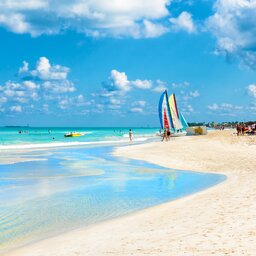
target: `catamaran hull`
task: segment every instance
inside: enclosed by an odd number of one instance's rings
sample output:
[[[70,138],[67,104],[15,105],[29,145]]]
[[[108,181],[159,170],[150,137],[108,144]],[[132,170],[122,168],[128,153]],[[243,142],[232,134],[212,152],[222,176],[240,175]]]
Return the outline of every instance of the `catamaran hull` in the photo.
[[[180,137],[188,135],[187,134],[187,132],[181,132],[177,133],[173,133],[172,132],[171,137]]]

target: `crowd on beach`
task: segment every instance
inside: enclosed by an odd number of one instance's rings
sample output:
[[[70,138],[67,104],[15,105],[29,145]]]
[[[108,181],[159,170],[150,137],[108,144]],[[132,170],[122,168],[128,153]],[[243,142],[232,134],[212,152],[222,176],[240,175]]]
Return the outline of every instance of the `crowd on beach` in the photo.
[[[256,135],[256,123],[246,126],[244,123],[239,123],[236,125],[237,135],[237,136],[242,135],[246,135],[244,134],[251,135]]]

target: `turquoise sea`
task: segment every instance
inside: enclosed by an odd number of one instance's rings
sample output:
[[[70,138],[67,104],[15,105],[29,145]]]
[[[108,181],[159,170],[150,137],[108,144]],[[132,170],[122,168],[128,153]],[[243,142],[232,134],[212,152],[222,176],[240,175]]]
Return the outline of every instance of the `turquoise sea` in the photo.
[[[116,141],[120,142],[119,146],[128,145],[126,136],[128,129],[102,128],[86,128],[80,129],[76,128],[75,131],[92,132],[79,139],[83,142],[91,142],[78,147],[62,147],[21,151],[7,151],[0,149],[0,152],[4,152],[14,159],[23,158],[27,162],[19,162],[12,164],[0,164],[0,254],[21,246],[74,229],[79,228],[127,214],[188,195],[210,187],[226,179],[225,175],[209,174],[185,171],[178,171],[151,164],[141,161],[137,161],[114,157],[112,153]],[[6,134],[4,146],[16,143],[16,147],[35,144],[66,142],[66,139],[72,139],[77,140],[78,138],[63,138],[63,133],[72,130],[65,128],[51,128],[49,134],[47,128],[30,128],[28,133],[19,134],[16,128],[2,128],[0,135]],[[143,143],[160,138],[155,136],[157,129],[138,129],[133,129],[137,143]],[[107,146],[93,143],[97,141],[101,142],[108,141]],[[56,137],[56,142],[51,142],[51,136]]]
[[[89,144],[100,143],[113,142],[115,143],[128,141],[128,133],[130,128],[132,129],[135,141],[144,141],[150,139],[155,138],[159,128],[133,128],[131,127],[127,128],[120,127],[106,128],[92,128],[70,127],[0,127],[0,146],[6,145],[17,145],[40,144],[45,143],[53,145],[58,143],[62,143],[71,144],[75,142],[79,144]],[[79,137],[64,137],[64,134],[73,131],[80,132],[86,135]]]

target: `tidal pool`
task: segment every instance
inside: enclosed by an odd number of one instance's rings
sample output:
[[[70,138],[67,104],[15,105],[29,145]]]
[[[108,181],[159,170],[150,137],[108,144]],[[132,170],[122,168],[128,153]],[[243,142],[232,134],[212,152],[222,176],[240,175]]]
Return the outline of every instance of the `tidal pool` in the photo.
[[[30,159],[34,157],[36,161],[21,162],[7,165],[0,165],[0,253],[67,231],[123,215],[185,196],[207,188],[225,180],[226,176],[222,175],[183,171],[177,171],[140,161],[131,160],[111,156],[112,147],[90,147],[86,148],[69,148],[52,150],[26,154]]]

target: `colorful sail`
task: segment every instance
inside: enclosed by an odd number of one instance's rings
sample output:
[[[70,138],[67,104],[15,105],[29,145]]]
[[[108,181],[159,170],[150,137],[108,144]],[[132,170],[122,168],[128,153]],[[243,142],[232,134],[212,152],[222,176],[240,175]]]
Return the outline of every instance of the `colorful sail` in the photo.
[[[180,118],[177,106],[175,94],[172,94],[169,98],[169,102],[170,108],[172,108],[175,114],[178,118]]]
[[[167,128],[171,129],[174,128],[171,116],[170,109],[168,102],[168,98],[167,91],[165,91],[161,96],[159,102],[159,116],[161,127],[162,129]]]
[[[182,113],[180,111],[180,120],[184,130],[185,129],[188,127],[189,127],[187,122],[184,117]]]
[[[176,101],[175,94],[172,94],[169,98],[169,104],[171,115],[172,120],[173,124],[175,130],[182,130],[183,128],[183,126],[180,120],[179,115],[179,114]]]

